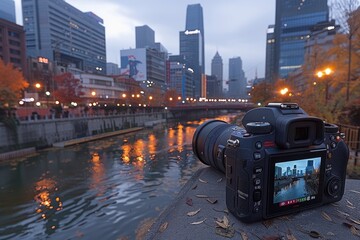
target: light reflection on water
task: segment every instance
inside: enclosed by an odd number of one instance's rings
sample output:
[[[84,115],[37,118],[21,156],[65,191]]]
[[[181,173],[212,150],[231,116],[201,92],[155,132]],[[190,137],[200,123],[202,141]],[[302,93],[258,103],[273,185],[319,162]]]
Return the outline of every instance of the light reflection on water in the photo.
[[[83,237],[87,239],[134,239],[139,232],[144,231],[141,226],[148,221],[157,217],[175,197],[181,188],[197,169],[205,166],[194,158],[191,146],[193,134],[197,126],[205,120],[191,122],[179,123],[158,131],[144,130],[140,132],[88,143],[62,149],[52,149],[41,152],[35,156],[30,156],[17,164],[0,166],[0,239],[43,239],[49,237],[53,239],[75,239]],[[229,122],[229,116],[220,118]]]

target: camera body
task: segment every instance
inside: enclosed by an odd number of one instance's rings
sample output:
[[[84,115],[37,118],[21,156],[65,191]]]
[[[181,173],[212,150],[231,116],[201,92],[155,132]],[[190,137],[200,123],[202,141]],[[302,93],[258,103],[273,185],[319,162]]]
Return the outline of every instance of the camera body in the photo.
[[[309,116],[295,103],[271,103],[265,107],[253,109],[246,113],[242,121],[244,128],[232,125],[216,120],[209,121],[200,126],[194,134],[193,143],[194,154],[202,161],[226,173],[226,201],[227,207],[231,213],[244,222],[251,222],[283,215],[333,202],[339,201],[343,197],[346,174],[346,168],[349,155],[348,147],[343,140],[343,134],[339,133],[337,125],[324,123],[321,119]]]

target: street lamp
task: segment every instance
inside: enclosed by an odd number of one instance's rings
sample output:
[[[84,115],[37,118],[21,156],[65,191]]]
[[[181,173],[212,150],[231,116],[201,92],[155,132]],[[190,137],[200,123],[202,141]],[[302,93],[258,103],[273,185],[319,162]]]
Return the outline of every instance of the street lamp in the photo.
[[[318,71],[316,74],[319,79],[323,77],[327,77],[331,75],[333,72],[331,68],[328,67],[322,71]],[[327,104],[328,100],[329,84],[329,80],[327,79],[325,79],[325,104]]]
[[[286,88],[281,89],[280,92],[281,95],[284,95],[288,93],[289,89],[285,87]]]

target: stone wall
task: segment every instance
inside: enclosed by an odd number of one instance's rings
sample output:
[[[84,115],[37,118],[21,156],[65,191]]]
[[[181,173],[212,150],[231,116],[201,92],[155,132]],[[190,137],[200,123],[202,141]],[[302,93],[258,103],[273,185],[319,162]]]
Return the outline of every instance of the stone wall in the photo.
[[[40,148],[50,146],[54,143],[81,137],[96,135],[97,134],[135,127],[144,127],[146,122],[162,119],[167,119],[170,113],[166,112],[154,112],[152,113],[142,113],[118,115],[98,116],[75,118],[54,119],[42,120],[21,121],[16,128],[10,128],[1,123],[0,124],[0,152],[10,151],[17,148],[34,147]]]

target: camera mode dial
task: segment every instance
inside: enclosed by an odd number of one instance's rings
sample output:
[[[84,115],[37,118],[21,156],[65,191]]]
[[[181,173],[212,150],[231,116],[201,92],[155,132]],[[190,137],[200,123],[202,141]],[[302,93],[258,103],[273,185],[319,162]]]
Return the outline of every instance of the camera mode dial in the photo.
[[[339,130],[337,125],[328,123],[325,123],[325,132],[328,133],[336,134],[338,131]]]
[[[255,134],[266,134],[271,132],[272,128],[270,123],[268,122],[248,122],[245,127],[248,133]]]
[[[327,192],[330,196],[335,197],[339,194],[341,187],[341,181],[338,177],[334,177],[331,179],[330,180],[327,185]]]

